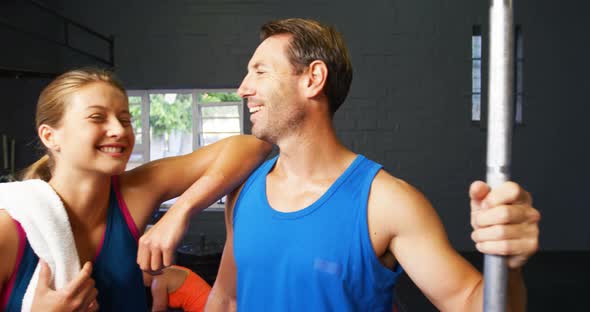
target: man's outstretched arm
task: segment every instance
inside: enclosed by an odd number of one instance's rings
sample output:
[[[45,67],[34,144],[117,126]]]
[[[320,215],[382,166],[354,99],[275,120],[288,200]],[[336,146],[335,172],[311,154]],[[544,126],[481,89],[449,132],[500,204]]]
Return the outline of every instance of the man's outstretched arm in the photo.
[[[388,248],[416,284],[435,306],[442,311],[481,311],[483,307],[483,279],[481,274],[455,251],[450,244],[439,217],[424,196],[408,184],[381,171],[374,181],[369,200],[369,221],[373,228],[372,233],[386,232],[391,238]],[[494,240],[485,238],[486,252],[508,255],[512,257],[519,257],[522,261],[517,261],[510,272],[509,299],[512,311],[524,310],[526,294],[519,269],[527,258],[536,251],[536,242],[538,238],[538,213],[530,204],[530,200],[521,200],[529,195],[520,188],[513,189],[515,184],[509,187],[510,191],[499,189],[491,193],[487,190],[481,192],[476,201],[481,202],[495,198],[485,210],[502,215],[495,210],[507,209],[513,215],[501,217],[485,215],[490,225],[475,227],[474,236],[480,235],[479,231],[499,225],[501,234],[494,236]],[[520,213],[531,216],[525,219],[512,217]],[[499,250],[497,246],[509,246],[514,249]],[[491,241],[504,241],[498,245]]]

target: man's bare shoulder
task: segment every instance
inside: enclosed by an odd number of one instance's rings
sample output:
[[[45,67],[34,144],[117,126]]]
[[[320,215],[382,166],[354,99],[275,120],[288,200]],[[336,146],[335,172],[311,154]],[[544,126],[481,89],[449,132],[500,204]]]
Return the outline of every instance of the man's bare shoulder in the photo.
[[[370,198],[373,199],[375,204],[400,204],[413,206],[416,205],[429,204],[425,196],[413,186],[404,180],[399,178],[395,177],[382,169],[376,175],[371,187]]]
[[[402,179],[393,176],[384,170],[380,170],[377,174],[372,184],[368,202],[369,208],[369,212],[373,215],[375,220],[382,220],[393,226],[394,229],[404,228],[404,224],[409,226],[418,220],[425,217],[430,218],[436,215],[430,203],[424,195],[412,185]]]

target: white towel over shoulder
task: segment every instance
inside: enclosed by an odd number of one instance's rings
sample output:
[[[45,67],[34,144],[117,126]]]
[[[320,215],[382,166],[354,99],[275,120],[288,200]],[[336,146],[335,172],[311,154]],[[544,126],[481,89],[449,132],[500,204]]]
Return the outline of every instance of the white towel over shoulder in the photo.
[[[67,213],[61,200],[49,184],[41,180],[28,180],[22,182],[0,183],[0,209],[6,209],[13,219],[17,220],[21,225],[34,252],[49,265],[52,273],[53,286],[57,289],[64,287],[68,282],[72,280],[81,269],[74,239]],[[23,298],[22,311],[30,311],[32,302],[39,276],[40,267],[38,264]]]

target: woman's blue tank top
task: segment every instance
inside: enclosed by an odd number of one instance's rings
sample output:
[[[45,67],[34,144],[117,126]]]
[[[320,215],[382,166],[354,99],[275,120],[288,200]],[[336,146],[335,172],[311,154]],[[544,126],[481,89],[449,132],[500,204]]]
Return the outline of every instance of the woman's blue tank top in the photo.
[[[92,277],[95,281],[95,286],[98,291],[97,300],[102,311],[148,311],[148,306],[142,274],[136,261],[139,233],[135,224],[132,219],[120,193],[118,177],[113,177],[110,194],[106,228],[103,237],[103,241],[93,262],[93,268]],[[6,305],[2,307],[4,311],[21,311],[22,300],[29,282],[38,263],[39,258],[33,251],[27,239],[23,234],[20,245],[24,245],[17,260],[17,268],[12,279],[3,290],[7,299]],[[24,233],[20,228],[19,232]]]

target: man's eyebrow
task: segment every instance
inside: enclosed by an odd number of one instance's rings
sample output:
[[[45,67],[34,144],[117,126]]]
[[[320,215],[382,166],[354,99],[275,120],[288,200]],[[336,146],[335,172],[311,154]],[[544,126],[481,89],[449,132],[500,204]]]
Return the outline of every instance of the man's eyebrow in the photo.
[[[257,69],[264,66],[264,64],[260,62],[256,62],[248,67],[251,69]]]

